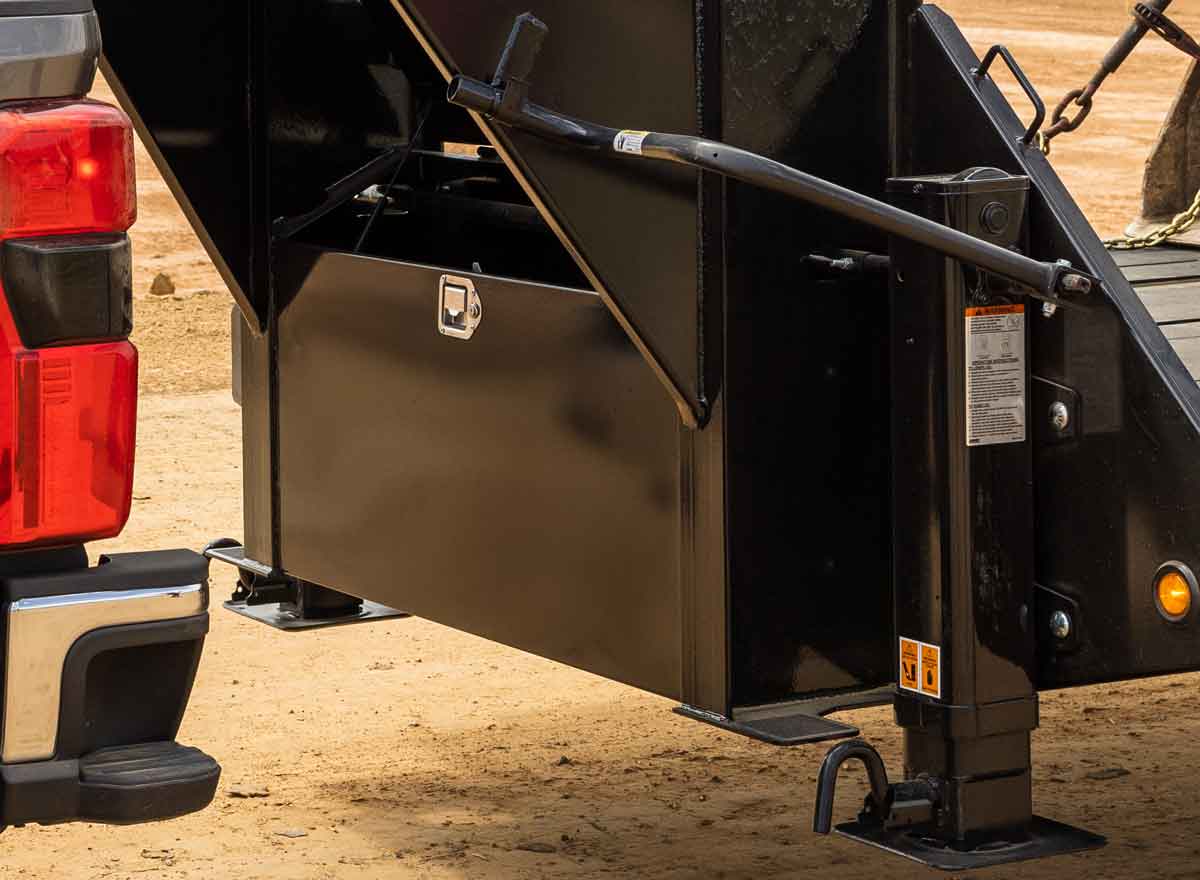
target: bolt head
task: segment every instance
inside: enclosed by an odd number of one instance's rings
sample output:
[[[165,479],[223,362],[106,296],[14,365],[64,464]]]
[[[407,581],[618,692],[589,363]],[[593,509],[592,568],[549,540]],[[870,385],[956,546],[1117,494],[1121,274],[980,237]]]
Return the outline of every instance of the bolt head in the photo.
[[[999,236],[1007,230],[1011,221],[1011,210],[1007,205],[1001,202],[989,202],[982,210],[980,218],[981,224],[985,230],[993,235]]]
[[[1064,640],[1070,635],[1072,628],[1072,621],[1070,616],[1065,611],[1057,610],[1050,615],[1050,630],[1055,639]]]
[[[1046,318],[1052,318],[1057,313],[1058,307],[1055,303],[1043,302],[1042,307],[1042,315]]]
[[[1053,427],[1057,432],[1063,432],[1069,427],[1071,419],[1070,415],[1070,411],[1066,404],[1060,401],[1056,401],[1050,408],[1050,420]]]

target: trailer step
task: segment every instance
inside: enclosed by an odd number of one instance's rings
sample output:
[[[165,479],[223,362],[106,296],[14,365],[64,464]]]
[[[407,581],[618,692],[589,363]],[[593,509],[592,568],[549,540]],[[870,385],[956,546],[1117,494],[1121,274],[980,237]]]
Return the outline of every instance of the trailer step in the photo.
[[[211,803],[222,770],[215,760],[198,749],[169,741],[115,747],[102,749],[79,759],[80,819],[117,824],[137,823],[175,817],[196,811]]]
[[[776,746],[795,746],[856,736],[860,733],[857,727],[824,718],[830,713],[890,704],[896,691],[893,686],[882,688],[760,706],[734,708],[731,718],[686,705],[675,708],[674,713]]]

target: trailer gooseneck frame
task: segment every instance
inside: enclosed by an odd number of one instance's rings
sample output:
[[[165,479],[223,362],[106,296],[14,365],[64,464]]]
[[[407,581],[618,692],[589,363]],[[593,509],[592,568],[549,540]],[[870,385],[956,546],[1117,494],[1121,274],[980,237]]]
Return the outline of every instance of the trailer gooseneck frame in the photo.
[[[866,742],[844,743],[829,754],[818,793],[817,831],[833,828],[833,779],[842,760],[866,760],[873,789],[863,814],[838,832],[941,868],[961,869],[1098,846],[1101,838],[1032,815],[1031,742],[1041,691],[1200,668],[1200,467],[1200,348],[1175,319],[1182,293],[1163,298],[1159,280],[1200,277],[1200,261],[1175,253],[1117,266],[1040,150],[1045,106],[1011,54],[997,46],[982,64],[947,14],[914,0],[713,0],[625,5],[544,0],[526,16],[528,0],[259,0],[191,9],[197,65],[178,65],[177,47],[145,35],[168,26],[169,6],[149,0],[96,0],[104,32],[106,74],[236,295],[234,384],[243,407],[245,538],[209,550],[243,570],[235,609],[281,629],[353,623],[409,612],[676,699],[684,715],[781,745],[854,736],[859,731],[824,714],[890,700],[905,734],[904,769],[891,775]],[[1003,56],[1036,108],[1023,122],[987,72]]]

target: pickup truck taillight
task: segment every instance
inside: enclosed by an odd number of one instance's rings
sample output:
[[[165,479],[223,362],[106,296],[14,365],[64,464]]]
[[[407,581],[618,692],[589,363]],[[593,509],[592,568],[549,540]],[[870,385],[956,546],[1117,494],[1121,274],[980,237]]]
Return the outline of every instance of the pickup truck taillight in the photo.
[[[137,217],[131,123],[120,110],[91,100],[15,102],[0,106],[0,282],[5,296],[0,304],[0,549],[73,543],[117,535],[127,519],[131,502],[136,413],[137,353],[130,341],[130,260],[126,231]]]

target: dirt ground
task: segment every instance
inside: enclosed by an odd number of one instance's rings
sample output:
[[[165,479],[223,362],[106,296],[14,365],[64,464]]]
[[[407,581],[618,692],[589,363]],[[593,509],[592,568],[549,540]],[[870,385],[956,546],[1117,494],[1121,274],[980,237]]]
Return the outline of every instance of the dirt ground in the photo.
[[[86,825],[8,830],[1,838],[0,878],[320,878],[696,877],[901,878],[927,876],[925,869],[810,830],[815,771],[825,748],[773,749],[676,718],[668,702],[417,619],[303,635],[278,634],[218,609],[181,739],[213,753],[225,768],[215,805],[199,815],[146,827],[106,828]],[[196,546],[215,536],[240,533],[240,418],[228,391],[229,296],[143,150],[138,158],[141,214],[135,231],[137,340],[142,353],[142,395],[135,511],[123,538],[93,550]],[[1200,845],[1187,830],[1200,814],[1190,790],[1200,758],[1200,676],[1190,675],[1043,695],[1043,728],[1034,736],[1038,812],[1106,834],[1112,843],[1102,852],[990,871],[996,879],[1200,877]],[[1102,233],[1116,233],[1136,212],[1141,165],[1187,65],[1182,56],[1151,40],[1104,90],[1086,130],[1058,142],[1053,159]],[[952,0],[948,4],[978,48],[1005,41],[1015,52],[1048,100],[1085,81],[1126,20],[1123,0]],[[853,715],[892,766],[899,766],[899,740],[886,708]],[[840,788],[838,816],[850,817],[864,788],[862,773],[850,769]],[[152,278],[165,270],[178,288],[165,298],[148,294]],[[214,595],[219,599],[233,587],[231,572],[214,566]],[[1181,2],[1178,20],[1200,32],[1200,7]],[[233,787],[261,789],[262,797],[233,797]]]

